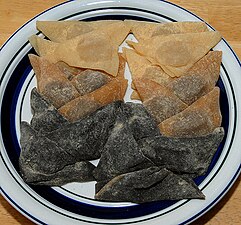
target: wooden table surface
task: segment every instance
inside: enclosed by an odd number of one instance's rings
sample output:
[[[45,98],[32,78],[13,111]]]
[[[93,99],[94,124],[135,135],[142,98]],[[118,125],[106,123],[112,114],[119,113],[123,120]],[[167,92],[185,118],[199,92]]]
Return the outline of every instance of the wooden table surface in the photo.
[[[221,32],[223,36],[229,43],[241,60],[241,0],[170,0],[170,1],[183,7],[197,14],[210,24],[216,29]],[[40,0],[0,0],[0,47],[14,31],[31,18],[37,14],[50,7],[62,2],[61,0],[50,0],[46,1]],[[240,176],[239,178],[230,190],[219,203],[203,216],[194,222],[195,225],[236,225],[241,224],[241,189]],[[34,224],[23,216],[17,211],[0,195],[0,225],[28,225]]]

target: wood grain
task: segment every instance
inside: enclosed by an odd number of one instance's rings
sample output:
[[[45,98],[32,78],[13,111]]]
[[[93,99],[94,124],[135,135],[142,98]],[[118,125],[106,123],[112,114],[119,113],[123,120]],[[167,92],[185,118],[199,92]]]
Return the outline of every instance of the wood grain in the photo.
[[[201,0],[197,1],[185,0],[171,0],[171,2],[179,5],[189,10],[198,15],[213,26],[216,29],[221,32],[223,36],[233,48],[237,55],[241,58],[241,0]],[[36,0],[14,0],[8,1],[4,0],[0,0],[0,45],[2,45],[12,33],[27,21],[37,14],[63,1],[57,0],[50,0],[46,1]],[[241,225],[241,179],[240,177],[221,201],[208,212],[196,221],[191,224],[193,225]],[[0,224],[7,225],[32,225],[33,223],[22,215],[16,210],[0,195]]]

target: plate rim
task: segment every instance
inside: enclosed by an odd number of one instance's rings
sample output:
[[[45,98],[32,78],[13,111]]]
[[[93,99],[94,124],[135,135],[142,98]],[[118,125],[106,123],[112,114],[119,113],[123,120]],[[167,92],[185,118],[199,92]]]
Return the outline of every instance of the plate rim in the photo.
[[[73,1],[74,0],[70,0],[65,2],[64,2],[54,6],[44,11],[32,18],[24,24],[10,36],[6,42],[0,47],[0,52],[8,42],[25,26],[26,26],[32,21],[36,18],[45,13],[52,10],[52,9]],[[241,171],[241,163],[238,169],[232,179],[227,185],[227,186],[223,191],[212,203],[211,207],[213,207],[229,190],[238,177]],[[213,28],[208,24],[202,19],[193,13],[186,9],[179,6],[175,4],[164,0],[160,0],[160,2],[164,2],[170,4],[187,12],[191,14],[199,19],[203,21],[211,28]],[[241,63],[238,57],[226,40],[223,37],[223,39],[225,43],[229,48],[233,54],[240,66],[241,68]],[[1,186],[0,189],[1,193],[3,193],[3,196],[9,200],[7,193],[5,193]],[[201,213],[196,219],[202,215],[208,210],[211,208],[209,207],[206,208],[208,209],[203,209],[203,212],[199,212]],[[25,213],[22,213],[30,219]],[[10,202],[12,206],[13,203],[14,202]],[[194,220],[192,218],[189,219],[192,219],[190,222]],[[15,208],[19,206],[17,205],[16,205]],[[2,82],[2,78],[1,76],[1,80]],[[34,215],[30,215],[31,217]],[[185,221],[185,223],[187,222],[189,221]],[[36,222],[35,219],[34,222]]]

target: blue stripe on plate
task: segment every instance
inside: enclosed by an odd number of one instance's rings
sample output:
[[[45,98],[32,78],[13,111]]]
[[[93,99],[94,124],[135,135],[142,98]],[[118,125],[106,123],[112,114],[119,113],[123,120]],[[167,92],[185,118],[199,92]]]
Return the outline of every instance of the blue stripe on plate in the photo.
[[[15,201],[13,201],[7,193],[0,187],[0,191],[5,197],[6,198],[12,203],[15,208],[19,210],[22,214],[30,218],[34,221],[42,225],[48,225],[44,223],[37,218],[30,214],[17,204],[16,205]]]

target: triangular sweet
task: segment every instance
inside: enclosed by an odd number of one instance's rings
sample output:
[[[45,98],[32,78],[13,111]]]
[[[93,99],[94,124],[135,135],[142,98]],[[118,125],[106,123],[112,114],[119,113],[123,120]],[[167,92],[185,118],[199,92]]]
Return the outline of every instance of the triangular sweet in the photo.
[[[124,113],[120,111],[117,116],[117,118],[113,128],[107,141],[101,154],[100,160],[96,168],[93,173],[93,174],[97,181],[101,181],[110,180],[114,177],[121,174],[137,170],[144,168],[147,168],[151,165],[153,165],[150,160],[143,156],[133,135],[132,131],[128,125],[128,119]]]
[[[35,185],[40,185],[59,186],[67,183],[76,181],[81,182],[91,181],[94,180],[92,172],[95,167],[89,162],[77,162],[75,158],[60,147],[56,145],[56,143],[50,140],[45,136],[41,135],[34,130],[30,126],[27,122],[21,122],[20,129],[21,127],[21,135],[20,142],[22,147],[19,160],[19,166],[21,175],[25,182]],[[70,174],[74,176],[67,176]]]
[[[88,115],[96,110],[102,106],[106,105],[114,101],[119,100],[123,100],[126,91],[127,85],[127,80],[123,79],[117,79],[117,78],[112,80],[105,85],[86,95],[78,97],[67,103],[60,108],[59,109],[60,114],[61,114],[70,121],[76,121]]]
[[[102,72],[88,69],[85,70],[74,77],[71,81],[72,85],[73,84],[80,94],[82,96],[91,92],[95,90],[108,83],[111,79],[109,76]]]
[[[150,168],[128,173],[122,174],[114,178],[105,185],[94,197],[99,200],[119,202],[129,202],[140,203],[156,201],[165,200],[174,200],[189,199],[193,198],[202,199],[206,197],[204,195],[193,182],[189,182],[181,177],[164,168],[164,169],[157,167],[150,167]]]
[[[154,96],[154,97],[144,102],[143,103],[146,108],[150,114],[154,117],[157,123],[160,123],[168,118],[169,118],[173,116],[187,108],[187,105],[184,103],[177,97],[173,95],[157,95],[159,96]]]
[[[134,82],[135,87],[139,94],[143,102],[155,96],[160,95],[174,95],[170,92],[172,91],[166,87],[151,80],[143,78],[138,78],[140,79],[133,79],[133,84]]]
[[[98,70],[102,70],[106,72],[111,75],[116,76],[118,71],[119,62],[118,53],[118,45],[112,42],[110,36],[102,32],[90,32],[61,43],[57,43],[40,38],[38,36],[34,36],[29,39],[38,54],[45,57],[49,62],[56,63],[62,61],[66,63],[70,66],[84,68],[94,69]]]
[[[138,41],[149,39],[155,36],[164,35],[174,34],[187,33],[195,33],[208,31],[208,29],[205,23],[201,22],[183,21],[185,22],[175,22],[161,23],[144,21],[128,20],[124,20],[125,23],[129,26],[130,26],[131,31],[134,35]]]
[[[204,77],[197,74],[196,75],[184,76],[182,76],[174,80],[169,86],[169,87],[173,92],[176,96],[177,96],[184,102],[189,105],[190,105],[202,96],[208,93],[210,90],[207,89],[208,84],[207,83]],[[214,88],[214,87],[215,86],[211,87]]]
[[[180,99],[189,105],[196,101],[197,99],[211,91],[214,87],[219,77],[220,73],[220,68],[222,56],[222,51],[211,51],[197,62],[181,77],[176,79],[169,83],[169,86]]]
[[[37,21],[36,24],[37,29],[40,31],[53,42],[62,42],[68,39],[68,36],[72,36],[72,32],[74,32],[80,34],[87,33],[93,30],[86,22],[82,23],[80,23],[77,21]],[[79,23],[79,27],[78,25]]]
[[[213,89],[217,82],[220,74],[220,69],[222,58],[222,51],[211,51],[198,61],[182,76],[176,79],[169,83],[169,86],[180,99],[189,105],[196,101],[200,97],[206,94]]]
[[[55,64],[51,63],[47,60],[45,58],[36,56],[36,55],[31,54],[30,53],[29,58],[37,79],[37,86],[38,92],[54,105],[54,107],[58,108],[62,106],[68,102],[74,99],[80,95],[76,89],[66,77],[59,69]]]
[[[123,112],[127,118],[128,125],[131,130],[132,134],[137,141],[141,139],[146,137],[159,135],[160,133],[159,129],[156,122],[149,112],[146,109],[143,104],[137,103],[128,102],[124,104],[122,104],[121,108]]]
[[[59,68],[62,71],[75,87],[81,95],[84,95],[93,91],[108,83],[113,77],[102,71],[72,67],[67,64],[63,62],[57,62],[56,64]],[[123,55],[119,53],[119,64],[118,73],[116,77],[116,78],[120,79],[124,79],[125,65],[126,61],[125,60],[122,56]]]
[[[103,33],[90,32],[86,34],[78,36],[77,37],[58,44],[58,45],[54,52],[45,56],[48,60],[54,63],[59,61],[63,61],[69,65],[75,67],[86,68],[98,70],[102,70],[106,72],[111,75],[116,76],[118,72],[119,61],[118,52],[118,46],[114,45],[111,40],[109,36]],[[71,54],[68,53],[71,52]]]
[[[123,41],[131,29],[125,25],[123,21],[113,20],[102,20],[100,21],[87,22],[83,21],[37,21],[37,29],[43,32],[51,41],[58,42],[63,42],[65,41],[90,32],[96,32],[100,31],[105,33],[109,35],[115,44],[120,45]],[[114,31],[118,30],[118,32]]]
[[[98,159],[103,148],[108,138],[116,119],[116,117],[119,111],[117,110],[121,107],[122,101],[116,101],[112,103],[98,109],[89,115],[75,122],[64,125],[58,129],[48,134],[49,139],[50,139],[67,152],[74,157],[77,161],[90,160]]]
[[[205,54],[221,40],[221,34],[215,31],[209,31],[207,32],[196,33],[178,34],[173,34],[165,36],[156,36],[149,40],[144,40],[139,43],[131,42],[127,42],[134,47],[136,51],[142,55],[146,56],[154,65],[158,65],[168,74],[173,77],[179,77],[185,73],[189,69],[193,66],[193,64],[203,57]]]
[[[211,134],[190,138],[167,137],[162,135],[148,137],[141,140],[138,143],[144,155],[148,158],[155,163],[155,165],[164,167],[174,172],[181,174],[192,174],[193,177],[204,175],[207,171],[211,161],[216,151],[224,136],[224,129],[219,127],[215,129]]]
[[[215,128],[220,127],[222,119],[219,102],[219,95],[220,91],[218,87],[215,87],[212,91],[198,99],[197,101],[192,104],[187,108],[181,112],[167,119],[158,125],[162,134],[166,136],[183,137],[196,137],[201,135],[205,135],[211,133]]]
[[[35,130],[42,133],[49,132],[50,132],[57,129],[64,124],[68,122],[63,116],[59,114],[57,109],[39,94],[36,88],[33,88],[31,92],[30,102],[31,106],[31,111],[33,115],[32,119],[31,120],[31,127]]]
[[[136,147],[136,142],[144,138],[152,136],[156,136],[160,134],[159,128],[156,123],[152,117],[147,111],[143,105],[144,104],[136,104],[131,102],[127,102],[120,105],[120,111],[118,111],[118,122],[114,125],[118,126],[116,133],[110,134],[112,135],[110,139],[108,139],[108,146],[102,150],[103,158],[99,167],[107,167],[103,170],[108,169],[115,168],[116,173],[123,171],[123,166],[120,171],[115,165],[107,165],[103,164],[106,160],[110,160],[114,159],[115,155],[119,158],[123,157],[124,162],[126,157],[130,160],[131,155],[128,153],[128,149],[125,156],[126,146],[121,145],[122,138],[125,143],[127,142],[127,135],[130,135],[130,143],[131,149],[134,148],[132,153],[137,154],[138,160],[142,159]],[[95,185],[96,193],[106,184],[108,183],[110,178],[110,174],[106,176],[101,171],[98,167],[95,172],[98,179],[99,179]],[[137,166],[135,163],[133,164],[129,161],[129,163],[125,164],[127,167],[133,165],[132,169],[140,169],[141,165]],[[107,149],[108,154],[113,152],[114,156],[109,159],[107,154],[105,152]],[[143,168],[150,164],[148,161],[144,160]],[[118,149],[116,150],[110,147],[116,145]],[[123,137],[122,137],[122,133],[125,133]],[[119,133],[120,137],[117,137]],[[113,139],[116,137],[116,140]]]
[[[153,81],[145,79],[135,79],[134,82],[138,92],[143,102],[143,104],[151,115],[154,117],[157,123],[160,123],[166,119],[180,112],[186,108],[187,108],[187,105],[183,102],[169,89],[162,85],[158,84]]]
[[[161,67],[152,65],[150,61],[149,61],[143,56],[142,56],[136,52],[132,49],[123,48],[123,51],[127,61],[132,77],[132,79],[140,78],[149,79],[161,84],[165,85],[172,81],[172,78],[161,69]]]

